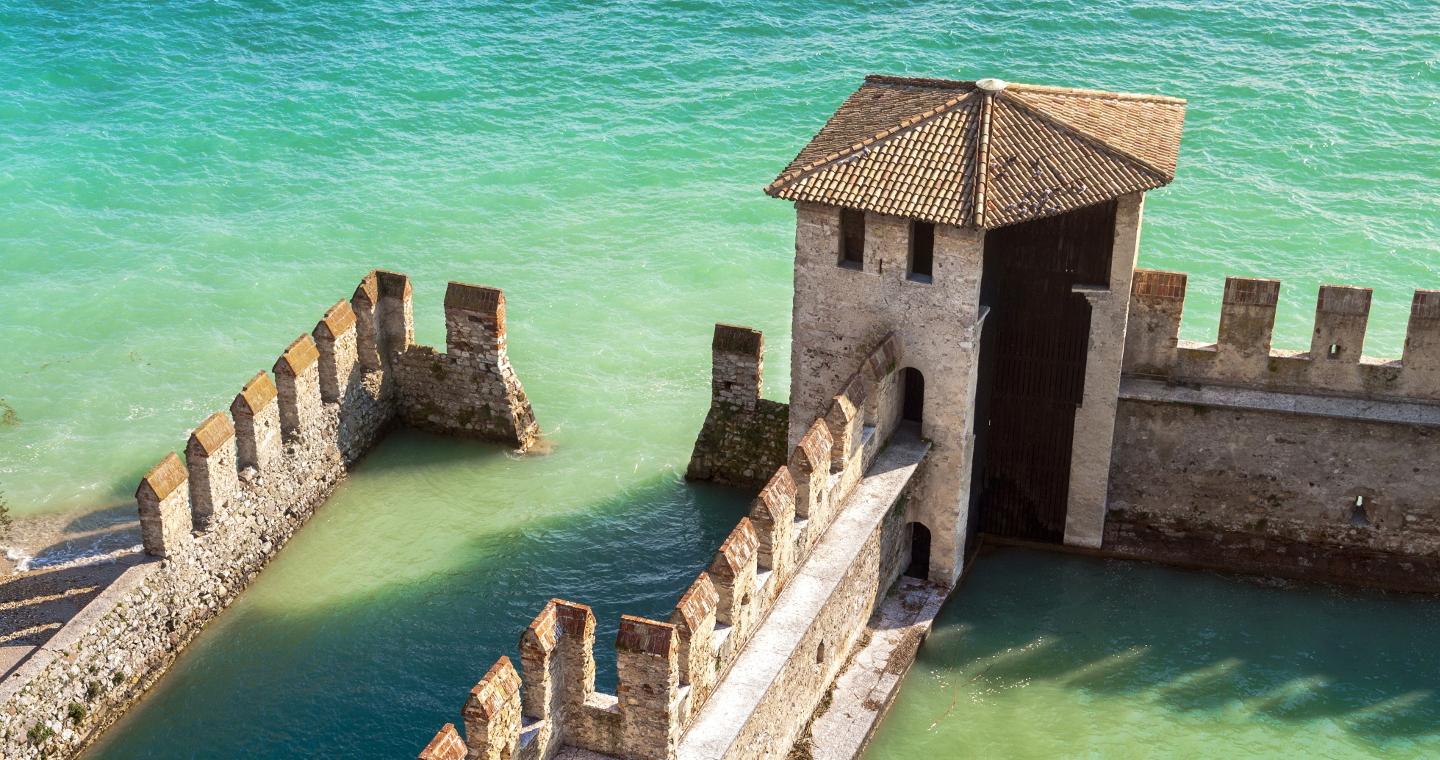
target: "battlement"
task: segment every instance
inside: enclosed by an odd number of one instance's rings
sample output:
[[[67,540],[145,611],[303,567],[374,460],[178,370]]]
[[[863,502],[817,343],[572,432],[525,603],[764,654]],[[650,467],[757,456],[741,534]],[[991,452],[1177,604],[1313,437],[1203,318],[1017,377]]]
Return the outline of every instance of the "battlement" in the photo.
[[[397,423],[412,421],[404,412],[429,399],[446,398],[441,424],[427,427],[528,448],[539,435],[529,403],[504,353],[504,295],[497,289],[450,283],[445,316],[452,335],[450,354],[414,344],[410,281],[404,274],[375,270],[361,280],[350,299],[331,304],[308,333],[297,336],[272,363],[272,371],[251,375],[224,413],[210,414],[187,435],[183,458],[170,451],[141,479],[135,494],[145,554],[165,560],[136,562],[0,683],[0,755],[6,757],[69,756],[143,694],[206,623],[227,606],[336,488],[354,463]],[[475,694],[465,710],[470,725],[520,726],[519,678],[507,664],[488,675],[490,687]],[[35,726],[61,726],[75,700],[83,698],[90,711],[85,730],[59,732],[41,747],[26,737]],[[424,751],[427,758],[460,760],[466,747],[452,726]],[[574,614],[561,607],[562,628],[573,632]],[[102,695],[93,694],[95,682],[109,684]]]
[[[1273,349],[1272,334],[1282,284],[1277,280],[1229,277],[1226,281],[1216,342],[1208,344],[1178,339],[1188,277],[1182,273],[1137,269],[1133,282],[1123,368],[1125,375],[1182,383],[1200,383],[1307,394],[1353,396],[1429,402],[1440,401],[1440,291],[1418,290],[1414,293],[1403,358],[1394,360],[1364,356],[1363,347],[1372,295],[1369,288],[1328,285],[1319,288],[1311,343],[1306,351]]]
[[[499,289],[450,281],[445,296],[446,352],[441,353],[430,347],[413,345],[413,330],[406,321],[411,311],[408,280],[402,275],[377,272],[382,322],[395,324],[380,331],[390,349],[399,388],[399,412],[406,425],[444,434],[492,439],[514,440],[521,451],[529,449],[539,438],[539,430],[529,402],[508,357],[505,298]],[[407,346],[396,353],[396,345]]]
[[[402,274],[377,270],[365,275],[349,301],[340,301],[326,310],[311,333],[301,334],[287,346],[273,365],[273,377],[262,370],[248,381],[230,404],[230,414],[216,413],[206,418],[188,437],[184,464],[171,452],[142,481],[137,493],[147,554],[169,556],[190,539],[192,531],[204,531],[226,507],[262,475],[287,470],[332,451],[347,462],[357,458],[408,401],[407,396],[450,395],[456,417],[526,419],[522,427],[481,428],[471,425],[467,430],[527,447],[538,434],[529,405],[512,371],[497,371],[494,348],[504,355],[504,295],[497,289],[449,283],[446,317],[453,333],[464,330],[466,347],[480,345],[473,335],[485,335],[493,352],[483,366],[456,367],[452,382],[470,386],[470,395],[452,393],[442,377],[429,378],[440,390],[428,389],[420,378],[389,377],[389,370],[418,356],[437,357],[432,348],[414,345],[410,279]]]
[[[785,432],[789,423],[788,405],[762,398],[764,340],[760,332],[751,328],[721,323],[715,325],[712,343],[711,406],[700,432],[686,474],[687,478],[740,486],[760,486],[772,471],[785,461]]]
[[[516,678],[507,658],[501,657],[474,688],[463,712],[470,757],[552,758],[564,745],[616,757],[662,760],[673,756],[678,742],[767,617],[780,594],[802,566],[875,455],[901,423],[897,415],[882,413],[896,406],[877,397],[896,393],[894,377],[901,359],[899,342],[890,336],[877,346],[790,454],[789,461],[774,470],[752,504],[672,610],[666,622],[622,615],[616,643],[618,683],[616,696],[594,691],[594,615],[586,605],[555,599],[546,604],[519,637],[521,671]],[[732,353],[757,363],[762,341],[757,331],[718,324],[713,346],[717,353]]]

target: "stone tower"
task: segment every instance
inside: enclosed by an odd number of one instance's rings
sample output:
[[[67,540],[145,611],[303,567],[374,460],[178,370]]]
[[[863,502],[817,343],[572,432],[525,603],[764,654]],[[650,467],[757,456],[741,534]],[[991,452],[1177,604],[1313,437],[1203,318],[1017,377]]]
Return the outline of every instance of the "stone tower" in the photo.
[[[907,515],[916,537],[911,553],[929,551],[924,573],[936,581],[955,581],[966,546],[977,530],[1013,539],[1099,546],[1103,524],[1115,405],[1144,192],[1174,179],[1185,101],[1171,98],[1011,84],[993,78],[974,82],[870,76],[765,191],[795,204],[797,221],[788,445],[793,447],[874,346],[891,333],[902,343],[901,416],[934,445]]]

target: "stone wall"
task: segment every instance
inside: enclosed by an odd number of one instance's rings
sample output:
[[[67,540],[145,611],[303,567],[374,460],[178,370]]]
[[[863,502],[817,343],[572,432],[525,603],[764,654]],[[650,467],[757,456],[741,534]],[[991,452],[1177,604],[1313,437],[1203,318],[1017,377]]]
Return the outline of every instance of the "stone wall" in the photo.
[[[170,452],[142,480],[136,494],[146,560],[132,566],[0,683],[0,756],[14,759],[73,756],[142,696],[208,621],[225,608],[329,495],[355,461],[397,420],[406,389],[394,381],[392,347],[412,348],[408,280],[402,275],[375,271],[364,279],[351,300],[332,307],[311,334],[297,338],[275,364],[276,382],[262,371],[249,381],[231,404],[231,415],[213,414],[193,431],[185,448],[185,462]],[[494,372],[471,378],[475,398],[515,398],[519,382]],[[533,420],[522,439],[511,430],[487,429],[478,433],[520,447],[535,435]]]
[[[934,445],[911,503],[909,520],[922,523],[932,532],[932,579],[950,585],[958,575],[968,525],[970,480],[975,439],[973,413],[978,366],[978,343],[983,325],[980,297],[985,235],[981,231],[945,225],[935,226],[932,274],[926,278],[909,274],[911,219],[874,213],[865,213],[864,260],[860,269],[840,265],[840,208],[800,201],[796,203],[795,276],[792,328],[789,445],[796,445],[812,420],[829,410],[831,397],[878,342],[891,334],[904,347],[905,365],[920,372],[924,380],[924,411],[919,434]]]
[[[543,608],[520,638],[520,679],[503,656],[477,684],[463,712],[470,758],[505,757],[512,746],[516,758],[548,760],[569,747],[609,756],[653,760],[675,757],[684,737],[735,666],[788,589],[820,607],[793,658],[764,712],[754,715],[755,726],[778,723],[795,729],[748,737],[732,757],[784,756],[882,597],[909,558],[905,514],[897,489],[883,505],[870,498],[852,509],[851,496],[862,491],[863,470],[877,459],[899,426],[898,414],[876,414],[869,426],[863,410],[894,408],[893,402],[872,397],[883,389],[892,394],[901,357],[898,341],[890,335],[858,362],[860,369],[842,383],[824,416],[812,422],[786,462],[775,469],[751,507],[677,604],[666,622],[623,615],[616,643],[618,682],[615,696],[594,690],[594,617],[588,606],[556,599]],[[716,373],[716,391],[753,399],[759,386],[758,355],[761,338],[737,332],[745,358]],[[882,467],[905,488],[928,447],[911,432],[905,432],[915,458],[906,468]],[[855,537],[841,536],[824,553],[816,549],[833,524],[846,521],[862,526]],[[813,554],[820,554],[845,572],[807,570]],[[817,596],[805,590],[817,582],[830,588]],[[443,743],[448,727],[436,736]]]
[[[500,290],[451,282],[445,295],[446,353],[441,353],[427,346],[408,345],[397,353],[394,360],[400,392],[400,412],[406,425],[450,435],[513,440],[519,450],[527,450],[538,440],[539,430],[528,401],[508,357],[504,295]]]
[[[1179,273],[1141,271],[1136,274],[1115,433],[1104,549],[1126,555],[1291,577],[1315,578],[1419,590],[1440,590],[1440,414],[1440,389],[1434,369],[1440,362],[1440,291],[1416,292],[1403,360],[1388,361],[1360,355],[1371,292],[1363,288],[1321,287],[1310,351],[1273,350],[1270,337],[1281,283],[1271,280],[1227,279],[1219,338],[1213,346],[1177,340],[1187,278]]]
[[[763,335],[753,329],[717,323],[712,344],[712,395],[711,405],[696,441],[686,474],[687,479],[711,481],[726,485],[759,488],[774,470],[785,463],[787,449],[788,405],[761,398],[763,375]]]

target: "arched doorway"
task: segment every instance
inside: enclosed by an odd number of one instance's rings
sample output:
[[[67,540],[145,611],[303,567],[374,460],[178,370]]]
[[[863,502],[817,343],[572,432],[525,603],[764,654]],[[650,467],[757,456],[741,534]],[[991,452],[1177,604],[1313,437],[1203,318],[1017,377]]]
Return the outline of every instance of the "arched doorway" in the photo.
[[[905,576],[928,580],[930,561],[931,532],[927,527],[917,521],[908,524],[910,535],[910,562],[904,573]]]
[[[901,417],[903,421],[918,423],[922,422],[924,407],[924,378],[920,371],[912,367],[906,367],[901,374],[902,400],[902,412]]]

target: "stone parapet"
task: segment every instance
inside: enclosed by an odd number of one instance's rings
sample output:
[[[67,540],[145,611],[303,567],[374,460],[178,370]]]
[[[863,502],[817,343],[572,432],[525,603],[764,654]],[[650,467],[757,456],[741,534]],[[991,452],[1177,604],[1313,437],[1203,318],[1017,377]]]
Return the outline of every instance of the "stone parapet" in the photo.
[[[1123,368],[1124,375],[1182,383],[1210,384],[1297,393],[1440,402],[1440,300],[1440,291],[1419,290],[1414,293],[1403,358],[1394,360],[1363,356],[1363,345],[1372,295],[1370,288],[1325,285],[1319,288],[1311,344],[1305,352],[1273,348],[1272,333],[1282,285],[1278,280],[1227,277],[1216,343],[1209,344],[1178,339],[1188,279],[1184,273],[1136,270],[1133,282]]]
[[[203,529],[209,524],[215,512],[226,507],[238,489],[239,485],[235,428],[229,417],[216,412],[207,418],[191,435],[185,447],[190,486],[191,507],[196,529]]]
[[[451,282],[446,295],[447,353],[442,353],[425,346],[409,346],[394,355],[401,415],[408,426],[449,434],[506,442],[523,451],[535,446],[540,434],[531,405],[509,360],[507,349],[504,295],[497,289]]]
[[[153,684],[206,623],[226,607],[325,500],[359,458],[399,419],[406,389],[393,378],[396,356],[423,348],[413,345],[409,280],[403,275],[376,271],[365,276],[351,300],[332,305],[311,333],[298,337],[274,364],[275,382],[263,371],[253,376],[231,403],[230,416],[212,414],[188,436],[185,461],[171,452],[140,481],[136,494],[145,554],[152,558],[128,570],[12,672],[0,685],[0,756],[18,760],[74,756],[116,719]],[[467,721],[496,726],[497,737],[515,732],[520,724],[518,678],[507,664],[487,676],[488,685],[467,708]],[[582,716],[592,709],[582,695],[593,690],[593,660],[588,646],[560,650],[562,667],[588,673],[588,685],[583,676],[566,676],[568,705]],[[423,757],[454,758],[459,734],[448,726]],[[67,717],[72,702],[88,706],[83,722]],[[504,757],[506,744],[497,739],[495,753],[476,757]],[[434,392],[416,382],[413,393]]]
[[[759,330],[717,323],[712,342],[711,405],[696,441],[686,473],[688,479],[745,487],[759,487],[776,468],[784,464],[786,431],[788,423],[788,405],[761,398],[763,382],[763,337]]]

